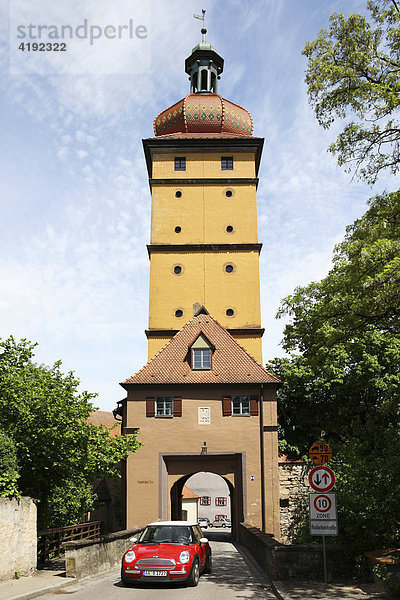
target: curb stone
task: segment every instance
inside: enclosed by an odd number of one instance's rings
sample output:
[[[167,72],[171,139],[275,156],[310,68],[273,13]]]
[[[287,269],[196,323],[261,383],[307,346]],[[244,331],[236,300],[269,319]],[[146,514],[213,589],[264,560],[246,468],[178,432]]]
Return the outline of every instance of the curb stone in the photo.
[[[266,574],[262,570],[249,551],[241,544],[237,542],[232,542],[234,546],[239,553],[242,557],[248,567],[253,571],[253,575],[257,582],[262,586],[264,590],[269,595],[268,597],[272,600],[278,597],[279,600],[283,600],[281,597],[276,595],[273,583]]]
[[[274,593],[278,600],[285,600],[285,599],[280,592],[281,591],[277,588],[280,584],[280,582],[278,581],[271,581],[271,586]]]
[[[74,579],[68,579],[67,581],[53,585],[48,585],[42,588],[29,592],[20,593],[16,595],[11,596],[3,600],[30,600],[44,595],[56,590],[62,589],[76,584],[78,580]]]
[[[95,583],[97,581],[109,576],[113,577],[119,575],[119,569],[113,568],[102,572],[79,579],[77,578],[69,578],[62,582],[46,584],[42,587],[32,591],[28,591],[17,593],[11,596],[6,596],[0,600],[29,600],[47,595],[62,589],[70,587],[76,587],[78,588],[82,585],[90,585],[91,582]],[[1,593],[1,586],[0,591]]]

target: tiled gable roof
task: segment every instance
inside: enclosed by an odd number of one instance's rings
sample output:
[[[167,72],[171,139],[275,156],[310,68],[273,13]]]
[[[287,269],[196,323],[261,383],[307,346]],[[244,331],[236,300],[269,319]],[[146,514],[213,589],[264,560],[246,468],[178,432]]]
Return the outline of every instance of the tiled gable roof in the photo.
[[[190,488],[185,485],[184,484],[182,491],[182,498],[185,499],[199,499],[199,496],[193,492]]]
[[[89,422],[97,426],[103,425],[107,427],[114,427],[116,423],[119,423],[115,419],[112,412],[104,411],[100,410],[96,410],[91,412],[89,416]],[[111,437],[115,437],[121,435],[120,423],[119,426],[114,428],[111,433]]]
[[[123,387],[127,384],[185,384],[246,383],[279,383],[278,379],[262,367],[211,315],[200,314],[191,319],[142,369],[122,383]],[[189,348],[200,333],[203,333],[215,348],[212,357],[212,370],[192,370],[189,360],[190,358]]]

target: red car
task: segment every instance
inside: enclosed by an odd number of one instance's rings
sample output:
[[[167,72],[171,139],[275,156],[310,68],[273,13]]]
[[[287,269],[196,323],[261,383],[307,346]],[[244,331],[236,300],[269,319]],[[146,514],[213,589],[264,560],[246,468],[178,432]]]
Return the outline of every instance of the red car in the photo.
[[[211,550],[207,539],[203,535],[198,523],[183,521],[166,521],[150,523],[141,534],[139,538],[130,538],[134,543],[123,556],[121,570],[121,581],[125,586],[135,582],[185,582],[192,587],[198,586],[200,572],[211,573],[212,565]]]

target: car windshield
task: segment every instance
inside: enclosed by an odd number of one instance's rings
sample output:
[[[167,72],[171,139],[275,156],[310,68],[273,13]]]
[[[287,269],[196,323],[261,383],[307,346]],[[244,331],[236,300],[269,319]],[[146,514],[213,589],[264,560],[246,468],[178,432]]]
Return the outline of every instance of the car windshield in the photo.
[[[187,526],[179,526],[173,525],[169,526],[165,525],[161,526],[154,525],[146,527],[139,539],[139,544],[160,544],[165,543],[181,544],[183,545],[193,543],[193,535],[191,527]]]

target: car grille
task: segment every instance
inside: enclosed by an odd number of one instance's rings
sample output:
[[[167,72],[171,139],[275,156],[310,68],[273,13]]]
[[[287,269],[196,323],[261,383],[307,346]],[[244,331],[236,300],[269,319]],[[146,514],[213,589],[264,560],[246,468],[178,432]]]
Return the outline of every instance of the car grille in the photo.
[[[148,559],[143,559],[139,560],[136,562],[136,566],[175,566],[175,561],[171,559],[150,558]]]

